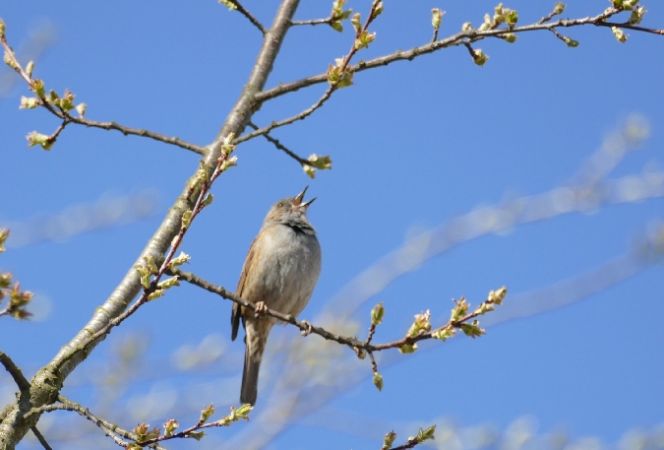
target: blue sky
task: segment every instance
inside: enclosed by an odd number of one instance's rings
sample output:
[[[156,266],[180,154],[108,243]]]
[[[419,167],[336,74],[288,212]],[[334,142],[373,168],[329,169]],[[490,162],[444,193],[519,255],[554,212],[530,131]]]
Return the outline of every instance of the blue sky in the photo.
[[[514,45],[489,40],[478,44],[491,58],[484,67],[475,66],[464,48],[452,48],[405,63],[356,75],[354,87],[337,92],[329,103],[309,119],[273,133],[299,154],[330,154],[335,168],[309,181],[297,164],[260,138],[238,147],[238,167],[220,178],[214,189],[216,201],[195,224],[182,249],[193,256],[190,270],[232,289],[235,285],[246,252],[270,204],[282,197],[296,194],[306,183],[317,200],[309,212],[323,247],[323,270],[316,291],[302,318],[315,320],[355,276],[404,243],[406,237],[440,225],[481,205],[495,205],[506,199],[545,192],[570,182],[608,135],[635,113],[649,121],[650,137],[609,175],[612,179],[662,167],[664,39],[630,31],[627,44],[618,44],[608,29],[587,27],[563,30],[582,44],[573,50],[546,32],[522,34]],[[524,414],[536,417],[542,431],[565,429],[572,437],[595,436],[609,444],[634,427],[650,428],[662,423],[664,365],[661,358],[664,277],[661,264],[641,271],[623,283],[550,313],[502,322],[499,313],[485,338],[426,344],[416,355],[385,355],[385,389],[379,394],[370,383],[368,362],[352,362],[348,373],[366,376],[340,391],[324,411],[312,412],[276,440],[273,448],[376,448],[382,434],[392,428],[413,433],[416,427],[449,417],[462,426],[492,424],[500,430]],[[1,222],[38,223],[75,205],[97,204],[101,199],[149,194],[153,213],[142,220],[69,238],[14,247],[0,257],[0,269],[10,271],[51,310],[32,323],[4,320],[0,333],[2,348],[29,374],[45,363],[85,323],[128,269],[197,164],[196,155],[149,140],[70,126],[50,152],[27,148],[24,135],[33,130],[50,133],[58,123],[44,111],[18,111],[18,100],[26,89],[2,69],[0,109],[4,164]],[[38,31],[52,37],[36,61],[36,74],[55,90],[71,89],[88,107],[88,117],[154,130],[205,145],[213,139],[245,81],[260,43],[259,34],[238,14],[229,12],[215,2],[141,2],[85,3],[7,0],[0,11],[10,40],[19,53]],[[387,316],[375,339],[383,342],[405,334],[413,315],[430,307],[434,319],[444,320],[454,298],[464,295],[476,303],[491,289],[506,284],[515,297],[589,271],[626,252],[664,212],[662,198],[563,216],[476,239],[437,255],[416,270],[402,276],[357,309],[362,337],[372,304],[384,301]],[[93,357],[79,368],[65,392],[79,401],[100,402],[87,380],[131,334],[150,346],[138,368],[153,374],[131,381],[120,402],[193,386],[211,386],[209,400],[223,408],[237,401],[242,344],[228,341],[230,305],[186,286],[140,311],[98,347]],[[367,58],[422,44],[430,38],[430,8],[445,9],[441,36],[456,32],[465,20],[477,25],[492,2],[386,2],[384,15],[376,22],[377,41],[357,57]],[[350,29],[340,34],[326,27],[291,30],[267,86],[322,72],[349,48]],[[191,375],[172,369],[171,354],[183,344],[195,346],[210,334],[224,352],[208,367]],[[317,86],[265,105],[254,118],[260,125],[300,112],[324,91]],[[531,23],[550,10],[549,3],[520,1],[506,4],[519,10],[521,23]],[[602,0],[570,4],[565,17],[595,15],[609,5]],[[302,2],[297,18],[324,17],[329,11],[329,2]],[[649,0],[645,26],[664,27],[664,4]],[[267,24],[278,2],[272,1],[246,3]],[[210,433],[222,441],[235,432],[252,432],[252,423]],[[329,424],[344,417],[362,432],[342,433]],[[292,328],[276,332],[285,342],[303,341]],[[280,373],[267,368],[265,393]],[[349,1],[349,7],[366,12],[369,3]],[[195,448],[190,443],[177,443],[171,448]],[[183,407],[186,397],[180,394],[175,403]]]

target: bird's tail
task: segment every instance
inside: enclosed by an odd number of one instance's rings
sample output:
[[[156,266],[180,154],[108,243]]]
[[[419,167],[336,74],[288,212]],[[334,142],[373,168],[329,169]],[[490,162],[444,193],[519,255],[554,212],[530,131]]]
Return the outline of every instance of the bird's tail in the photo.
[[[245,355],[240,398],[240,403],[247,403],[254,405],[257,398],[257,389],[260,366],[265,346],[265,339],[255,335],[260,333],[252,333],[247,330]]]

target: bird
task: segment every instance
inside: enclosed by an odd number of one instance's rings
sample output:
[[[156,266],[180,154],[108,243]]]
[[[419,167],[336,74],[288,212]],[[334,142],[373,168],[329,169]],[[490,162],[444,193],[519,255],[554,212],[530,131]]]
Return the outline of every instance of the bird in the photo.
[[[243,265],[236,292],[239,297],[257,306],[259,310],[265,308],[296,316],[306,307],[319,277],[321,266],[321,249],[315,230],[308,220],[306,214],[309,207],[317,198],[304,202],[304,196],[308,188],[307,185],[300,193],[293,197],[282,199],[275,203],[268,212],[258,233],[251,245]],[[245,329],[245,353],[240,398],[241,403],[254,405],[256,401],[259,370],[270,330],[276,322],[274,318],[259,314],[234,302],[231,317],[231,339],[235,340],[238,334],[240,321]]]

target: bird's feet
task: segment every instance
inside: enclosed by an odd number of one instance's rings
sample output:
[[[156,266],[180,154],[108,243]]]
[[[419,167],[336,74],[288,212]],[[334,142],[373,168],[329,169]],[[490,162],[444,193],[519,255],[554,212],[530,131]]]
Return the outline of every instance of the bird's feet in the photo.
[[[304,327],[301,331],[301,335],[303,336],[307,336],[311,333],[313,329],[312,325],[308,322],[307,321],[303,321],[301,322]]]
[[[257,318],[263,315],[267,312],[268,308],[266,304],[264,302],[260,301],[256,303],[255,302],[254,316]]]

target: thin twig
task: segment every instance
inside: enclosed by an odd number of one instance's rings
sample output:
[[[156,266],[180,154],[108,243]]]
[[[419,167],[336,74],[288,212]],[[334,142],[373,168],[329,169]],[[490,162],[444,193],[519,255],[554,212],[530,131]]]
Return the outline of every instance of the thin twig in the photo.
[[[332,95],[337,88],[335,86],[331,85],[317,101],[308,108],[293,116],[282,120],[273,122],[269,125],[265,127],[257,129],[238,138],[235,142],[237,144],[247,141],[261,135],[265,135],[274,129],[288,125],[299,120],[303,120],[309,116],[322,106]]]
[[[228,0],[236,7],[237,11],[246,17],[264,36],[266,34],[266,30],[264,26],[257,20],[255,16],[250,13],[238,0]]]
[[[55,105],[43,94],[37,94],[40,101],[40,105],[57,117],[63,121],[56,131],[49,138],[55,140],[58,136],[69,123],[73,123],[93,128],[118,131],[125,135],[132,135],[145,137],[185,149],[201,155],[207,154],[207,149],[188,142],[176,137],[171,137],[145,129],[141,129],[125,126],[113,121],[105,122],[90,120],[80,116],[73,116],[69,112]],[[0,38],[0,44],[4,48],[6,56],[11,63],[10,66],[27,83],[29,88],[33,90],[38,80],[34,79],[19,63],[13,50],[9,45],[4,34]]]
[[[409,61],[426,54],[450,47],[463,45],[464,41],[471,43],[491,37],[499,37],[508,33],[522,33],[553,29],[563,27],[567,28],[591,25],[606,27],[613,26],[660,35],[664,35],[664,29],[655,29],[622,23],[605,22],[611,17],[621,12],[614,8],[609,8],[598,15],[575,19],[561,19],[553,22],[543,23],[536,23],[515,27],[508,29],[479,30],[463,31],[442,39],[403,51],[398,51],[349,66],[347,70],[355,73],[380,67],[399,61]],[[256,100],[263,102],[297,90],[327,81],[327,73],[322,73],[292,82],[279,85],[256,94]]]
[[[318,100],[308,108],[293,116],[282,120],[273,122],[269,125],[240,137],[234,142],[238,144],[267,133],[276,128],[288,125],[297,121],[305,119],[325,104],[325,103],[340,86],[337,84],[330,84],[328,88]],[[347,72],[351,60],[361,47],[356,46],[356,42],[363,33],[367,32],[368,28],[377,17],[376,10],[379,4],[379,0],[373,0],[371,7],[364,24],[356,29],[355,37],[350,49],[337,66],[338,70],[342,73]],[[264,100],[257,100],[262,103]]]
[[[276,148],[282,151],[302,165],[309,164],[309,162],[287,147],[279,140],[275,138],[268,133],[263,134],[263,136],[266,140],[273,144]],[[256,124],[250,121],[248,124],[253,130],[258,130],[259,128]]]
[[[319,25],[328,24],[328,25],[332,22],[333,18],[330,16],[331,17],[317,19],[301,20],[299,20],[291,21],[291,25],[294,26],[315,26]]]
[[[41,433],[36,426],[31,426],[31,430],[44,449],[48,450],[52,450],[52,448]]]
[[[7,371],[12,377],[19,388],[21,393],[25,393],[29,392],[31,386],[29,382],[25,377],[20,369],[6,353],[0,351],[0,363],[4,366]]]

